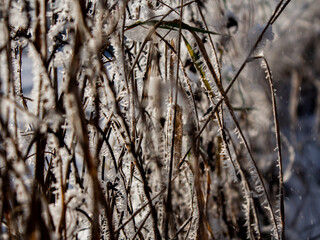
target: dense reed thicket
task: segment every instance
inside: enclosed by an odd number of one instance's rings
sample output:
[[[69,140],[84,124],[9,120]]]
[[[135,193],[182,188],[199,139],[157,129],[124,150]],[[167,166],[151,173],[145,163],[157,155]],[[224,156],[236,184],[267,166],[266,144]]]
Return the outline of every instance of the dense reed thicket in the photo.
[[[1,60],[0,111],[0,235],[2,239],[225,239],[285,239],[284,201],[280,134],[272,73],[264,53],[264,46],[275,37],[272,28],[290,1],[232,1],[134,0],[130,1],[104,0],[69,1],[63,0],[2,0],[0,15],[0,56]],[[32,74],[24,74],[23,69],[29,61],[33,64]],[[31,82],[32,91],[28,91],[24,86]]]

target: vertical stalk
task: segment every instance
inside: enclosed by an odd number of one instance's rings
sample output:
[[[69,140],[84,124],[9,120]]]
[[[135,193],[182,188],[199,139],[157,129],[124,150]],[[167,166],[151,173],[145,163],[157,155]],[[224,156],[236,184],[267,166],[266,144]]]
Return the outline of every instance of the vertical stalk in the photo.
[[[179,63],[181,47],[181,39],[182,33],[181,35],[182,28],[183,6],[183,0],[181,0],[180,3],[180,9],[179,30],[179,35],[177,45],[178,50],[177,51],[177,60],[175,84],[175,89],[174,106],[173,128],[172,132],[171,149],[170,159],[169,172],[167,187],[167,195],[165,211],[165,222],[164,235],[165,239],[168,239],[169,235],[169,229],[170,213],[172,212],[171,193],[172,185],[171,181],[173,172],[173,163],[174,153],[175,137],[176,129],[177,107],[178,91],[179,77]]]

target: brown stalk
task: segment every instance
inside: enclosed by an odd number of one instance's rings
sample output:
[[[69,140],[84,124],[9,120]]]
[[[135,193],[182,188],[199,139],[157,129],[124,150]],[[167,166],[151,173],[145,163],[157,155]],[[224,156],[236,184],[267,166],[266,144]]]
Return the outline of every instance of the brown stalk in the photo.
[[[183,0],[181,0],[180,3],[180,12],[179,27],[178,48],[177,52],[178,58],[175,81],[175,87],[174,108],[173,125],[171,145],[171,150],[169,167],[169,171],[167,187],[167,194],[165,204],[164,231],[164,235],[165,239],[168,239],[169,235],[169,227],[170,215],[169,215],[172,211],[171,195],[172,185],[171,187],[171,182],[173,171],[173,160],[174,156],[175,138],[176,130],[177,108],[178,93],[179,71],[179,62],[181,46],[181,34],[182,27],[183,5]]]
[[[279,174],[278,179],[279,195],[280,209],[281,229],[277,230],[281,232],[281,235],[282,239],[285,239],[285,222],[284,201],[284,189],[283,176],[282,155],[281,138],[279,121],[276,101],[275,92],[272,75],[271,72],[269,65],[265,57],[264,56],[260,56],[255,58],[256,59],[261,59],[265,64],[266,65],[267,77],[269,83],[271,96],[272,96],[272,106],[274,121],[275,132],[276,138],[276,143],[278,155],[278,160]]]

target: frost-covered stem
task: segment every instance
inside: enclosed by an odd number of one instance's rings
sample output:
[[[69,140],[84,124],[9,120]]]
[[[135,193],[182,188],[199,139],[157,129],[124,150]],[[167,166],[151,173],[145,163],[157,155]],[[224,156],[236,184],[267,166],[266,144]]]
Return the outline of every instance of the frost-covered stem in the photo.
[[[279,190],[280,212],[280,216],[282,229],[278,229],[278,230],[281,234],[283,240],[285,239],[285,222],[284,201],[284,190],[283,177],[282,156],[282,149],[281,144],[280,129],[279,124],[277,107],[274,86],[270,68],[268,63],[265,57],[264,56],[260,56],[257,58],[260,58],[264,63],[266,68],[267,78],[269,83],[271,95],[272,97],[272,107],[274,120],[276,139],[277,147],[278,151],[278,165],[279,169],[278,184]]]
[[[171,150],[170,156],[169,171],[167,187],[167,196],[165,204],[166,204],[165,209],[165,216],[164,237],[166,239],[168,239],[169,235],[169,225],[170,215],[168,215],[172,212],[171,193],[171,188],[172,190],[171,182],[173,171],[174,150],[175,142],[176,127],[177,111],[178,88],[179,82],[179,63],[181,47],[181,37],[183,10],[183,0],[180,0],[180,9],[179,30],[179,34],[177,42],[177,63],[176,67],[175,86],[174,109],[174,113],[172,124],[172,129]]]
[[[240,176],[240,184],[242,185],[242,189],[244,192],[245,204],[244,202],[243,210],[248,224],[247,226],[248,230],[247,235],[248,238],[252,239],[252,237],[253,233],[251,227],[252,229],[252,226],[256,236],[257,237],[253,239],[260,239],[260,235],[261,235],[259,227],[259,222],[257,214],[255,208],[253,198],[251,193],[249,184],[244,173],[244,172],[241,167],[238,157],[236,153],[236,148],[234,143],[232,139],[230,139],[232,148],[234,153],[236,154],[235,159],[235,164],[237,164],[237,172]],[[253,218],[253,222],[251,225],[251,220],[250,211],[252,211]],[[249,209],[246,209],[246,205],[247,205]]]

